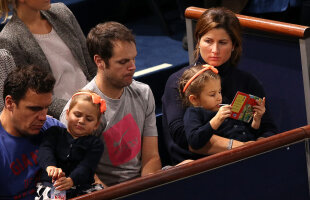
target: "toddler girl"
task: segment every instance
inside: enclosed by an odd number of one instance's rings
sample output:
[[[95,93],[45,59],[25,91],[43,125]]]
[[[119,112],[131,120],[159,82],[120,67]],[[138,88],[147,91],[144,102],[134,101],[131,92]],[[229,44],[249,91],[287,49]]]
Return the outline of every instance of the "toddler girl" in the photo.
[[[67,128],[56,127],[52,127],[47,130],[39,149],[38,156],[38,162],[44,171],[40,180],[41,182],[37,184],[37,195],[36,199],[48,199],[51,195],[51,188],[53,187],[57,190],[62,191],[66,190],[67,199],[104,188],[100,185],[92,185],[94,181],[95,170],[103,152],[103,142],[96,136],[91,134],[99,127],[101,115],[106,111],[106,105],[104,100],[98,95],[91,91],[81,91],[74,94],[68,110],[66,114],[67,122]]]
[[[218,143],[219,142],[225,143],[225,149],[230,149],[244,144],[244,142],[256,140],[260,135],[260,125],[261,119],[265,111],[265,97],[262,102],[256,101],[257,105],[253,106],[253,119],[251,123],[246,123],[242,121],[229,118],[232,112],[232,107],[229,105],[222,106],[221,81],[217,69],[209,65],[197,65],[186,70],[180,79],[179,84],[179,90],[182,100],[183,106],[187,107],[184,117],[184,127],[190,150],[197,153],[197,151],[194,151],[204,147],[207,148],[209,141],[213,135],[222,136],[217,138]]]

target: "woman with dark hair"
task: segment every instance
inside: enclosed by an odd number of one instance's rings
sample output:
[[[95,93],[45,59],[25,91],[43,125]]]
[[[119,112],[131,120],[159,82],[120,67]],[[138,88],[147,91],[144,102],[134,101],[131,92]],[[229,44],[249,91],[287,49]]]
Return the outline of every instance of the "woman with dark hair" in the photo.
[[[203,13],[197,23],[194,36],[197,43],[195,49],[195,64],[208,64],[216,67],[221,77],[221,82],[223,103],[227,104],[231,103],[237,91],[239,91],[257,96],[261,98],[265,97],[265,93],[262,86],[254,76],[237,68],[237,65],[242,52],[241,27],[238,19],[234,13],[224,8],[211,8]],[[183,116],[185,111],[178,93],[178,82],[184,71],[193,66],[188,66],[171,75],[168,79],[162,99],[163,113],[163,122],[164,140],[171,159],[171,164],[175,164],[187,159],[197,159],[204,156],[224,151],[231,147],[233,148],[240,146],[240,142],[235,142],[225,138],[215,135],[212,136],[207,144],[193,153],[189,151],[189,146],[185,136]],[[266,111],[261,121],[261,126],[256,139],[273,135],[278,131],[271,117],[266,104]],[[237,126],[234,128],[242,128]],[[266,102],[269,100],[266,97]]]

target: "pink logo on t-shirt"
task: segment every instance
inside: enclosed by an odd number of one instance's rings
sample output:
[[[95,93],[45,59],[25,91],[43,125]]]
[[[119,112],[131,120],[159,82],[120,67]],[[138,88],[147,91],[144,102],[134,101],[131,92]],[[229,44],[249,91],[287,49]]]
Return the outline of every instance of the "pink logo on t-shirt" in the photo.
[[[139,152],[141,148],[141,136],[139,128],[131,114],[127,114],[126,116],[112,127],[105,132],[103,134],[105,142],[108,152],[111,163],[115,166],[120,165],[130,160],[136,156]]]

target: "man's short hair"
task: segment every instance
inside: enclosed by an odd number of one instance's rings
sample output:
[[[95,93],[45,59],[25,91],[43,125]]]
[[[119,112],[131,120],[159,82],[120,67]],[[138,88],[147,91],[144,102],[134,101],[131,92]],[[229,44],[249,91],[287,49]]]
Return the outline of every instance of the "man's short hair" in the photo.
[[[106,65],[109,65],[109,59],[113,56],[113,52],[114,42],[117,41],[122,41],[133,42],[135,45],[135,38],[131,30],[128,29],[128,28],[121,24],[117,22],[104,22],[106,23],[101,23],[97,25],[93,28],[90,31],[87,37],[87,46],[91,57],[93,58],[96,54],[100,56],[104,61]]]
[[[3,94],[3,101],[7,95],[10,95],[17,105],[21,99],[23,99],[29,88],[39,94],[46,93],[51,93],[53,90],[55,82],[55,78],[53,76],[49,71],[45,70],[40,67],[33,65],[29,65],[29,66],[17,68],[9,73],[4,83]]]

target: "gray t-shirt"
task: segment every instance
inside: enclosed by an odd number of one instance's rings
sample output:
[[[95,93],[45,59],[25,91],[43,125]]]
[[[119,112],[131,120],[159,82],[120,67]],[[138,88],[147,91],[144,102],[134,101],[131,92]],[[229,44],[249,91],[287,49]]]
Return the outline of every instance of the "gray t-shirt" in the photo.
[[[97,134],[99,133],[101,138],[104,143],[104,152],[98,165],[96,173],[103,182],[108,185],[112,185],[134,178],[141,176],[141,148],[143,136],[157,136],[156,120],[155,113],[155,101],[151,90],[148,85],[133,80],[132,84],[124,88],[124,91],[120,99],[112,99],[104,95],[98,88],[94,79],[86,85],[83,89],[88,89],[94,91],[107,101],[107,110],[102,118],[100,126],[96,132]],[[63,111],[60,117],[61,122],[66,123],[65,112],[68,108],[70,102],[68,102]]]

